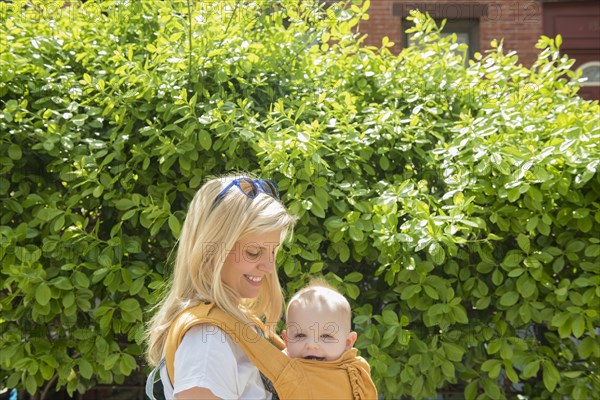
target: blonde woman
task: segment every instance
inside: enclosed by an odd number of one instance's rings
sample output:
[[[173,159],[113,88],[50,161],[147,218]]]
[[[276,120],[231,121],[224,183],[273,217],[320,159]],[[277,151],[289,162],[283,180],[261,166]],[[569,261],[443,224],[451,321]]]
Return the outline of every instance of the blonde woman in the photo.
[[[203,185],[192,200],[183,227],[178,247],[171,287],[149,325],[147,358],[151,364],[158,366],[166,399],[270,399],[272,395],[265,387],[259,371],[236,343],[216,326],[205,324],[196,325],[187,332],[175,353],[173,383],[163,362],[166,341],[170,326],[181,312],[202,302],[210,302],[238,319],[258,327],[261,321],[271,330],[281,316],[284,301],[275,266],[276,252],[294,224],[294,219],[278,199],[277,187],[274,182],[245,176],[240,177],[230,176],[210,180]]]

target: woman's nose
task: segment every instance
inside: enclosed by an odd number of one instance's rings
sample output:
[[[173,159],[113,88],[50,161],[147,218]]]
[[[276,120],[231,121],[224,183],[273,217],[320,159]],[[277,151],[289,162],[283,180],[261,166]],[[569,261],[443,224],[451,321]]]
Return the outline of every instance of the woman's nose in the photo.
[[[261,260],[258,266],[258,269],[268,274],[272,274],[274,270],[275,266],[275,263],[274,256],[270,255],[272,256],[268,256]]]

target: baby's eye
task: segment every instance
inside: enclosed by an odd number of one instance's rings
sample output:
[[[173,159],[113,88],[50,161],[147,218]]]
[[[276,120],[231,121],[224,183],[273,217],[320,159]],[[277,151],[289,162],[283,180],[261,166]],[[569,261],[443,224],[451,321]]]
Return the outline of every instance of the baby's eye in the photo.
[[[335,341],[336,341],[335,337],[330,334],[322,334],[321,337],[325,342],[331,343]]]
[[[304,338],[307,336],[303,333],[299,333],[294,336],[296,338],[302,339],[300,338]]]

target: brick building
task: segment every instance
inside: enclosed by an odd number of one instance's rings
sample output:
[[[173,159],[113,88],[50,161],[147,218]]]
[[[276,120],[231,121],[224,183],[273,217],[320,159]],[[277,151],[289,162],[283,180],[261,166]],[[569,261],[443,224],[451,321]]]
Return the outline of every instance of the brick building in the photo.
[[[592,1],[498,0],[494,1],[472,0],[421,0],[415,1],[393,0],[372,0],[369,11],[370,19],[361,22],[360,31],[368,35],[365,44],[379,46],[383,37],[387,37],[396,44],[391,51],[398,52],[409,43],[404,31],[410,26],[406,18],[411,9],[417,8],[437,19],[448,19],[444,32],[456,32],[459,41],[469,43],[470,55],[477,51],[482,53],[490,48],[489,43],[494,39],[504,39],[504,51],[517,51],[521,63],[529,68],[536,59],[538,52],[535,45],[541,35],[553,37],[560,33],[563,38],[562,51],[577,61],[573,68],[584,67],[584,75],[588,76],[588,82],[581,92],[582,97],[592,99],[600,99],[600,2]]]

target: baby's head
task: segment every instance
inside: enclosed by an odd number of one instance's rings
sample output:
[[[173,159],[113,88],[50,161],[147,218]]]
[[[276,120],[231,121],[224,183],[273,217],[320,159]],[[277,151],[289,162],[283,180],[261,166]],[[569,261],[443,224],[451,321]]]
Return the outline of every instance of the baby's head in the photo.
[[[357,338],[356,332],[351,331],[351,310],[348,301],[338,292],[321,279],[315,279],[293,296],[288,305],[286,315],[286,329],[282,335],[287,345],[288,355],[293,358],[301,358],[325,361],[333,361],[338,359],[345,351],[351,349]]]

